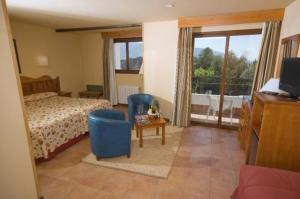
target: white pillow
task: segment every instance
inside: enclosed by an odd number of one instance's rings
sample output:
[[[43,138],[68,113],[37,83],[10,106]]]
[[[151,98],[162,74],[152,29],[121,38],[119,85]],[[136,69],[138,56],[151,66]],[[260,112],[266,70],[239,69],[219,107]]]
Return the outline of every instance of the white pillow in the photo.
[[[51,97],[59,95],[57,93],[53,92],[44,92],[42,93],[33,94],[26,96],[24,96],[24,101],[27,102],[35,101]]]

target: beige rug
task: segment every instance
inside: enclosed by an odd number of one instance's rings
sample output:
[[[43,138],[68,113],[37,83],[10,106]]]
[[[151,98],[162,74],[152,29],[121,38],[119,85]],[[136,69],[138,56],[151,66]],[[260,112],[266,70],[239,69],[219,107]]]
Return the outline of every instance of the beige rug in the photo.
[[[158,177],[163,178],[167,178],[172,167],[173,162],[179,147],[180,143],[181,136],[183,129],[181,128],[170,126],[166,126],[166,144],[161,146],[161,128],[160,131],[160,135],[156,137],[156,132],[155,128],[151,129],[147,129],[143,130],[143,135],[144,141],[143,148],[139,148],[139,141],[136,137],[136,132],[132,130],[131,157],[124,156],[113,158],[105,158],[99,161],[97,161],[95,156],[92,153],[82,159],[82,161],[88,163],[100,166],[123,170],[137,173],[145,175]]]

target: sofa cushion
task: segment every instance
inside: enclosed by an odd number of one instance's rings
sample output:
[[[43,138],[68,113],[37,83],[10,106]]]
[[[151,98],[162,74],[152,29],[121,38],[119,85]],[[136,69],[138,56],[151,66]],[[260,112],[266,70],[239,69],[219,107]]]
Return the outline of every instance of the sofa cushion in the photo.
[[[262,167],[252,166],[242,166],[240,172],[239,185],[233,195],[232,199],[256,199],[260,198],[265,199],[300,199],[300,173],[276,169]]]

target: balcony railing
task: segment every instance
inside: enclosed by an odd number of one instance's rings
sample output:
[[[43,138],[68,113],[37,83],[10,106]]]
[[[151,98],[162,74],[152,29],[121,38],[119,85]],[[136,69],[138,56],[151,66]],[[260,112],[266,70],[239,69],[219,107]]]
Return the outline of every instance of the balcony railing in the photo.
[[[192,93],[192,107],[191,111],[192,115],[192,119],[197,120],[203,120],[209,122],[215,122],[218,120],[217,113],[215,118],[212,112],[208,112],[210,104],[208,94],[200,94]],[[239,122],[240,115],[241,111],[241,106],[242,102],[245,97],[246,96],[239,95],[241,96],[230,96],[226,95],[225,94],[224,99],[228,101],[232,101],[232,106],[227,109],[223,110],[222,115],[222,122],[224,122],[230,124],[238,124]],[[217,99],[221,96],[217,95],[210,95]],[[217,107],[217,111],[218,113],[218,109]]]
[[[244,95],[250,95],[252,87],[252,79],[236,78],[228,78],[226,79],[225,88],[225,95],[235,96]],[[192,93],[194,93],[203,94],[210,90],[212,94],[219,94],[220,92],[220,88],[221,78],[219,77],[205,78],[197,77],[193,77],[192,86]]]

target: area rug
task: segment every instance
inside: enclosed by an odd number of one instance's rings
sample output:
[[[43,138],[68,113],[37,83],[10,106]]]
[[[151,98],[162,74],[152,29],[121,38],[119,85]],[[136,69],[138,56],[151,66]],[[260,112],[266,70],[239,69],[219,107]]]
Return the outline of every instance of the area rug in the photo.
[[[136,137],[136,132],[132,130],[131,157],[124,156],[113,158],[104,158],[99,161],[97,161],[95,156],[91,153],[81,160],[84,162],[100,166],[123,170],[137,173],[145,175],[157,177],[162,178],[167,178],[172,167],[173,162],[180,145],[180,141],[183,130],[184,129],[172,126],[167,125],[166,128],[166,144],[164,145],[161,144],[161,128],[160,131],[160,135],[156,136],[156,128],[143,130],[144,139],[143,148],[139,148],[139,141]]]

